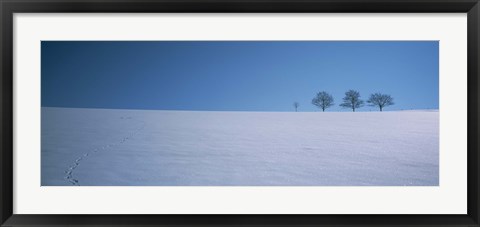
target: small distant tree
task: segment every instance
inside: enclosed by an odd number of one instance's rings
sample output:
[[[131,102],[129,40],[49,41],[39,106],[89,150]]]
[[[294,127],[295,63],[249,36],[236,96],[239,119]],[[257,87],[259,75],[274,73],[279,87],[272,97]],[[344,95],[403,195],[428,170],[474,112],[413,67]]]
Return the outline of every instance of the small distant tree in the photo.
[[[345,108],[351,108],[353,112],[364,105],[364,101],[360,99],[360,94],[358,91],[352,90],[350,90],[345,93],[345,97],[343,99],[343,103],[342,103],[339,105]]]
[[[324,91],[320,92],[318,92],[314,98],[312,100],[312,104],[322,109],[322,112],[326,111],[324,110],[334,105],[334,100],[332,96],[328,93]]]
[[[370,106],[374,106],[379,107],[379,111],[383,111],[383,108],[387,106],[394,105],[393,99],[390,95],[378,93],[374,93],[373,95],[372,93],[367,101],[368,102]]]
[[[295,109],[295,112],[297,112],[297,110],[300,105],[298,102],[294,102],[293,105]]]

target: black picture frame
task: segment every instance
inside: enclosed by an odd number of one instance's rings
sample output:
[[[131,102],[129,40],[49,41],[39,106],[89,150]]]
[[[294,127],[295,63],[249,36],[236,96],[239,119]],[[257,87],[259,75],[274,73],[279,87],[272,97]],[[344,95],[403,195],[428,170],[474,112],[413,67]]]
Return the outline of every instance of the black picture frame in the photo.
[[[68,225],[85,226],[304,226],[308,225],[333,226],[479,226],[479,180],[478,115],[480,90],[479,77],[479,21],[480,7],[477,0],[315,0],[119,0],[0,0],[1,18],[1,59],[0,63],[1,73],[1,109],[0,113],[1,123],[0,202],[0,226],[64,226]],[[335,13],[440,13],[463,12],[468,14],[468,165],[468,214],[464,215],[29,215],[13,214],[13,117],[13,13],[84,13],[117,13],[121,12],[150,13],[156,12],[231,13],[310,13],[314,12]]]

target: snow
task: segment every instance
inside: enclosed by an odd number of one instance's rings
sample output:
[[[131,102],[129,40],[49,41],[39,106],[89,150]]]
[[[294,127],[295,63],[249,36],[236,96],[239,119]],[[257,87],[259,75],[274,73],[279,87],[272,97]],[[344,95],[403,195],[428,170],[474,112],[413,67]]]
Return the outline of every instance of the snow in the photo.
[[[61,108],[42,107],[41,186],[190,186],[348,186],[400,186],[404,185],[429,186],[439,186],[439,111],[341,112],[229,112],[129,110]]]

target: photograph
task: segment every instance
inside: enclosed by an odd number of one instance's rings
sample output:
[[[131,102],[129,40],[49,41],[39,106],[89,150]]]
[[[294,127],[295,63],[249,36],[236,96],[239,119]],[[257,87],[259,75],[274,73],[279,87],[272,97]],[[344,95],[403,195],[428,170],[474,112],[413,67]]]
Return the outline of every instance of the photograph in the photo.
[[[439,187],[439,40],[371,41],[278,40],[223,40],[101,41],[41,41],[41,64],[41,186],[413,186]]]

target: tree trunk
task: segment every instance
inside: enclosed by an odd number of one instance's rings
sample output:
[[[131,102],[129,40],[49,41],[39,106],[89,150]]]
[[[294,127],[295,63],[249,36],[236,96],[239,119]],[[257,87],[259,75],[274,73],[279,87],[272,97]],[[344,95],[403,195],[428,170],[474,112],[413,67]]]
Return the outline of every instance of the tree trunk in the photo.
[[[383,109],[381,105],[380,107],[380,112],[382,112],[382,108]]]

